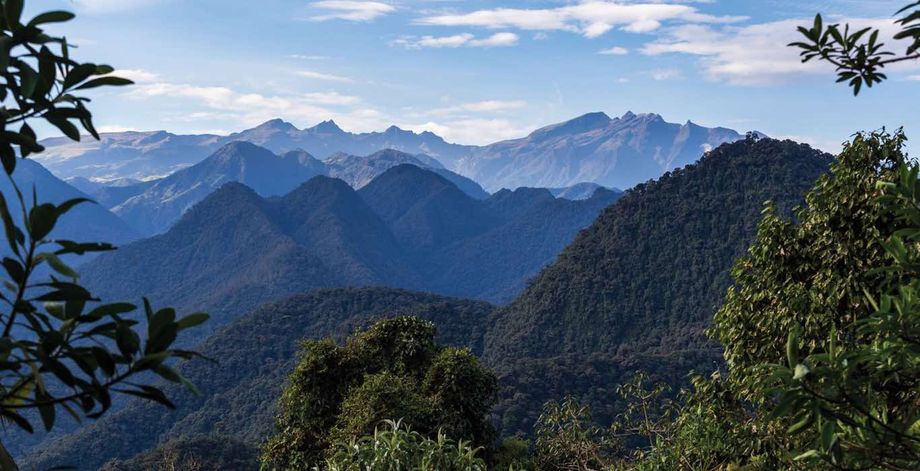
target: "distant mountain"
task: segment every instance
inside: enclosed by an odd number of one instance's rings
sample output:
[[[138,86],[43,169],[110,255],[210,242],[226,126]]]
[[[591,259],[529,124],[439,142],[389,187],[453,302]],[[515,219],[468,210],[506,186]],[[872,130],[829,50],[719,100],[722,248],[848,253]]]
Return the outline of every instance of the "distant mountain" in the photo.
[[[429,170],[440,175],[450,181],[467,194],[478,199],[485,199],[490,195],[477,183],[448,170],[437,160],[424,154],[412,155],[392,149],[385,149],[366,156],[358,156],[341,153],[337,153],[331,156],[324,161],[327,167],[326,174],[333,177],[342,179],[355,188],[362,188],[375,178],[387,170],[398,165],[409,164]]]
[[[176,135],[164,131],[103,133],[99,142],[86,135],[79,143],[63,137],[41,140],[47,150],[33,157],[60,178],[82,177],[93,177],[106,179],[125,178],[147,179],[165,176],[201,161],[224,143],[222,137],[213,135]]]
[[[322,160],[338,152],[356,155],[368,155],[384,149],[393,149],[412,154],[424,154],[446,162],[453,162],[466,154],[471,147],[448,143],[431,132],[415,133],[392,126],[383,132],[359,133],[345,132],[332,121],[323,122],[313,127],[301,130],[280,119],[274,119],[251,129],[225,136],[205,135],[176,135],[164,131],[140,132],[102,133],[100,142],[88,137],[76,143],[64,138],[43,139],[46,151],[35,157],[54,173],[64,178],[81,177],[92,177],[108,179],[127,177],[147,180],[168,175],[202,161],[222,146],[235,141],[247,141],[281,154],[291,151],[302,150]]]
[[[606,421],[619,411],[610,399],[610,389],[639,368],[652,372],[654,379],[680,386],[690,371],[707,372],[721,364],[721,351],[703,334],[731,282],[729,273],[734,259],[743,254],[755,236],[765,200],[772,200],[780,212],[788,212],[827,169],[832,157],[794,142],[765,139],[740,141],[719,147],[694,165],[668,173],[659,180],[633,188],[615,204],[608,208],[560,254],[554,263],[542,271],[515,301],[497,312],[485,340],[485,360],[500,371],[500,381],[505,388],[498,410],[504,433],[529,432],[544,401],[574,394],[590,402],[598,417]]]
[[[60,219],[51,237],[56,238],[90,242],[107,242],[119,245],[139,238],[139,234],[133,230],[123,221],[99,204],[84,203],[77,206]],[[30,159],[18,159],[14,179],[31,203],[31,193],[34,186],[36,190],[38,203],[48,202],[57,204],[73,198],[88,198],[88,195],[54,176],[40,164]],[[0,189],[9,204],[18,204],[11,185],[4,176],[0,181]],[[18,215],[20,211],[12,211],[15,219],[22,219]]]
[[[156,234],[168,229],[185,211],[224,184],[230,182],[241,182],[263,196],[274,196],[286,193],[317,174],[314,170],[295,159],[279,157],[266,149],[247,142],[238,141],[225,145],[211,156],[199,163],[176,172],[158,181],[138,195],[129,198],[113,208],[114,212],[143,234]]]
[[[539,271],[609,204],[619,196],[611,191],[588,201],[555,200],[545,189],[538,195],[521,194],[510,202],[504,194],[484,200],[473,199],[437,173],[406,164],[389,169],[358,192],[341,180],[318,175],[284,196],[264,198],[240,183],[228,183],[196,205],[164,234],[130,244],[83,267],[83,280],[105,299],[136,299],[145,294],[157,303],[169,303],[184,311],[205,309],[215,315],[207,327],[217,328],[259,304],[310,289],[346,286],[386,286],[426,290],[502,302],[514,296],[529,278]]]
[[[589,182],[581,182],[568,187],[556,188],[549,188],[549,190],[555,197],[573,200],[581,200],[591,198],[597,190],[605,187],[595,183]]]
[[[48,149],[36,158],[62,178],[83,177],[109,180],[118,177],[130,177],[147,180],[168,175],[178,170],[198,163],[222,146],[234,141],[247,141],[266,148],[277,154],[301,150],[321,160],[340,154],[366,156],[385,149],[392,149],[412,155],[426,155],[438,160],[447,169],[474,180],[491,192],[504,188],[533,187],[563,188],[587,181],[611,188],[628,188],[695,161],[706,151],[726,142],[744,137],[731,129],[702,127],[688,121],[682,125],[665,122],[658,114],[634,114],[630,112],[612,119],[603,113],[591,113],[566,122],[545,127],[523,138],[481,146],[452,144],[430,132],[415,133],[392,126],[383,132],[353,133],[345,131],[332,121],[325,121],[311,128],[301,129],[280,119],[270,120],[256,127],[226,136],[202,135],[179,136],[162,131],[103,134],[101,143],[87,138],[77,144],[61,138],[42,141]]]
[[[656,178],[668,171],[695,162],[705,152],[722,144],[744,138],[738,132],[724,128],[707,128],[688,122],[682,125],[665,122],[658,114],[634,114],[629,112],[620,117],[612,119],[604,113],[591,113],[566,122],[541,128],[524,138],[501,142],[475,149],[454,165],[452,169],[479,182],[488,190],[523,186],[538,187],[565,187],[581,182],[592,182],[608,187],[629,188],[639,183]]]
[[[324,160],[338,152],[355,155],[367,155],[385,149],[392,149],[411,154],[424,154],[449,164],[466,154],[470,146],[450,144],[431,132],[416,133],[392,126],[382,132],[352,133],[344,131],[334,121],[324,121],[313,127],[300,130],[291,124],[279,119],[274,119],[252,129],[233,134],[224,139],[231,140],[243,140],[255,143],[276,152],[284,152],[297,149],[302,149]]]
[[[317,175],[329,175],[343,180],[357,188],[362,186],[391,167],[405,163],[409,163],[430,169],[452,180],[477,199],[489,196],[474,182],[444,169],[440,163],[430,157],[419,155],[415,156],[388,149],[363,157],[339,153],[322,163],[304,150],[291,151],[279,156],[264,148],[246,141],[236,141],[222,147],[211,156],[199,163],[159,180],[117,188],[104,187],[98,190],[100,200],[115,204],[112,210],[142,234],[152,235],[164,232],[187,210],[227,182],[241,182],[263,196],[279,196],[289,192],[304,182]]]
[[[195,396],[180,387],[166,385],[167,392],[177,405],[177,410],[170,411],[148,401],[133,401],[122,410],[112,413],[72,434],[48,443],[37,453],[20,462],[22,469],[47,469],[70,464],[79,470],[95,470],[112,458],[128,459],[163,440],[199,434],[220,438],[230,436],[256,446],[272,433],[275,407],[284,382],[293,369],[301,340],[333,336],[340,341],[359,327],[365,327],[375,320],[396,315],[413,315],[433,321],[438,329],[438,341],[447,345],[471,347],[476,354],[481,353],[481,340],[492,306],[487,303],[461,300],[391,289],[376,288],[324,290],[294,297],[266,305],[243,316],[231,326],[217,333],[199,346],[199,351],[220,362],[192,362],[182,367],[182,373],[202,391],[203,396]],[[254,460],[249,465],[227,469],[259,469]],[[139,469],[123,463],[118,469]]]

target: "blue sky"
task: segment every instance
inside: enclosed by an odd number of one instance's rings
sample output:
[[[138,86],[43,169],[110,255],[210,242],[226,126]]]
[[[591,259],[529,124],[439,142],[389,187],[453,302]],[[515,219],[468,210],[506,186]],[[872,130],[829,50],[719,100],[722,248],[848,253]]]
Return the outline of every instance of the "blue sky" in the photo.
[[[329,118],[351,131],[381,130],[392,124],[415,130],[431,130],[454,142],[480,144],[523,135],[537,127],[595,110],[615,116],[629,111],[661,113],[668,121],[727,126],[743,132],[755,129],[776,137],[791,137],[830,150],[857,130],[904,126],[909,134],[920,131],[920,63],[890,70],[891,81],[854,99],[846,87],[834,85],[833,71],[824,65],[802,66],[786,43],[797,38],[793,28],[821,11],[834,18],[890,27],[891,16],[905,0],[622,1],[336,0],[47,0],[30,3],[33,10],[59,8],[76,11],[78,19],[56,30],[80,46],[79,58],[109,63],[139,83],[134,87],[97,93],[93,104],[98,126],[106,130],[166,130],[182,133],[237,131],[277,116],[304,128]]]

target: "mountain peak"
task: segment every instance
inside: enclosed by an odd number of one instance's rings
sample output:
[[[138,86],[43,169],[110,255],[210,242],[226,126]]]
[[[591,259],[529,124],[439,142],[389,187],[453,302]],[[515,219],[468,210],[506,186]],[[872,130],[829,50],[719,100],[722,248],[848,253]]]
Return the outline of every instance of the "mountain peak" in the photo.
[[[235,158],[254,156],[265,156],[269,155],[274,156],[271,152],[264,148],[247,141],[232,141],[219,148],[212,156],[204,160],[223,161],[228,161]]]
[[[266,131],[273,131],[284,132],[297,131],[298,129],[291,123],[284,120],[280,118],[276,118],[267,121],[259,125],[251,130]]]
[[[611,118],[606,114],[602,112],[591,112],[562,123],[545,127],[538,130],[531,134],[531,136],[540,137],[551,137],[569,134],[578,134],[606,127],[610,124]]]
[[[345,132],[331,119],[329,120],[323,121],[318,124],[311,129],[317,133],[330,134],[340,134]]]
[[[623,114],[620,118],[622,120],[630,120],[635,118],[636,114],[631,111],[627,111],[627,112]]]

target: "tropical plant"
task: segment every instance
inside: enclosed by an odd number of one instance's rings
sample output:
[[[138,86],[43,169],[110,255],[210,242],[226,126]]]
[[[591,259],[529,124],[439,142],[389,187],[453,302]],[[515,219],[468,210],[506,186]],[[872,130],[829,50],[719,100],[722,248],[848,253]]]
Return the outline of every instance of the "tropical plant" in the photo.
[[[788,417],[793,423],[789,431],[806,437],[808,446],[797,456],[797,460],[822,461],[832,466],[851,469],[855,468],[910,469],[920,464],[920,277],[920,166],[904,162],[897,167],[897,179],[879,181],[879,201],[884,211],[903,223],[904,227],[877,242],[887,255],[886,266],[874,270],[883,277],[877,288],[863,294],[868,312],[857,317],[844,329],[832,329],[814,352],[803,358],[799,357],[800,338],[796,331],[789,333],[787,363],[773,366],[780,400],[772,414],[777,417]]]
[[[353,335],[344,346],[339,346],[331,339],[306,341],[303,346],[300,359],[281,397],[276,425],[277,434],[265,444],[262,454],[263,467],[271,469],[307,469],[322,462],[336,443],[345,443],[373,433],[381,421],[396,418],[407,426],[429,438],[441,435],[457,440],[468,440],[474,447],[491,447],[495,434],[487,417],[497,392],[496,379],[469,350],[441,346],[436,343],[434,323],[417,318],[404,316],[379,321],[367,330]]]
[[[141,373],[151,372],[160,377],[194,388],[171,366],[171,360],[195,358],[194,352],[172,348],[179,332],[204,322],[208,315],[200,313],[178,318],[174,309],[155,309],[144,299],[142,321],[131,315],[138,307],[127,303],[103,304],[79,283],[77,272],[65,261],[79,255],[115,249],[107,243],[55,239],[54,227],[74,206],[91,203],[83,198],[56,204],[38,202],[36,188],[23,192],[13,177],[18,159],[44,151],[30,122],[43,121],[73,140],[81,140],[80,127],[98,140],[83,91],[98,87],[127,85],[132,82],[112,75],[112,66],[75,61],[66,38],[50,36],[43,28],[48,24],[70,21],[75,15],[64,11],[45,12],[27,20],[23,18],[24,0],[0,0],[0,119],[0,160],[15,197],[0,196],[0,215],[7,244],[0,251],[4,273],[0,302],[7,307],[0,315],[0,418],[30,433],[38,419],[48,431],[53,428],[59,409],[79,420],[84,415],[95,419],[110,409],[112,393],[121,393],[153,400],[169,407],[173,405],[158,387],[145,384],[152,376],[136,381]],[[15,462],[0,445],[0,464],[5,469],[15,469]]]
[[[412,430],[405,424],[400,421],[386,420],[374,430],[373,434],[333,444],[330,455],[323,465],[315,467],[316,470],[335,471],[486,471],[486,463],[478,456],[479,449],[471,447],[470,442],[462,440],[454,441],[439,431],[433,439]]]
[[[846,82],[853,89],[854,95],[858,95],[864,85],[870,87],[887,79],[887,75],[882,72],[885,67],[895,63],[920,59],[920,1],[913,1],[901,9],[896,13],[903,16],[894,22],[902,28],[892,39],[908,41],[905,53],[899,54],[885,48],[885,44],[879,40],[880,29],[868,27],[857,29],[848,25],[832,24],[825,26],[822,16],[817,14],[812,27],[799,26],[798,31],[804,36],[805,41],[789,43],[789,46],[800,48],[803,63],[814,59],[826,61],[835,66],[838,77],[837,83]]]

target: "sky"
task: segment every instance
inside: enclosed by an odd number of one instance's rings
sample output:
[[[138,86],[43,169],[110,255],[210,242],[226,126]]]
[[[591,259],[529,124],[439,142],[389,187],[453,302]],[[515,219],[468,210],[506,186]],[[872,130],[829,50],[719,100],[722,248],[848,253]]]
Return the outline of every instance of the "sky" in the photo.
[[[30,11],[61,9],[75,11],[77,19],[51,29],[80,47],[73,53],[81,60],[110,64],[137,85],[97,92],[91,107],[100,130],[166,130],[177,133],[230,133],[279,117],[303,128],[331,118],[345,130],[359,132],[382,130],[391,125],[417,131],[428,130],[456,143],[481,144],[522,136],[539,127],[599,110],[616,117],[628,111],[659,113],[668,121],[760,131],[773,137],[792,138],[832,152],[855,131],[904,126],[909,136],[920,131],[920,61],[887,71],[891,80],[854,98],[847,87],[835,84],[833,68],[825,64],[801,64],[795,50],[784,45],[798,39],[795,26],[810,23],[816,11],[832,21],[874,25],[893,32],[893,14],[907,1],[805,0],[572,0],[488,1],[472,0],[43,0],[28,2]]]

